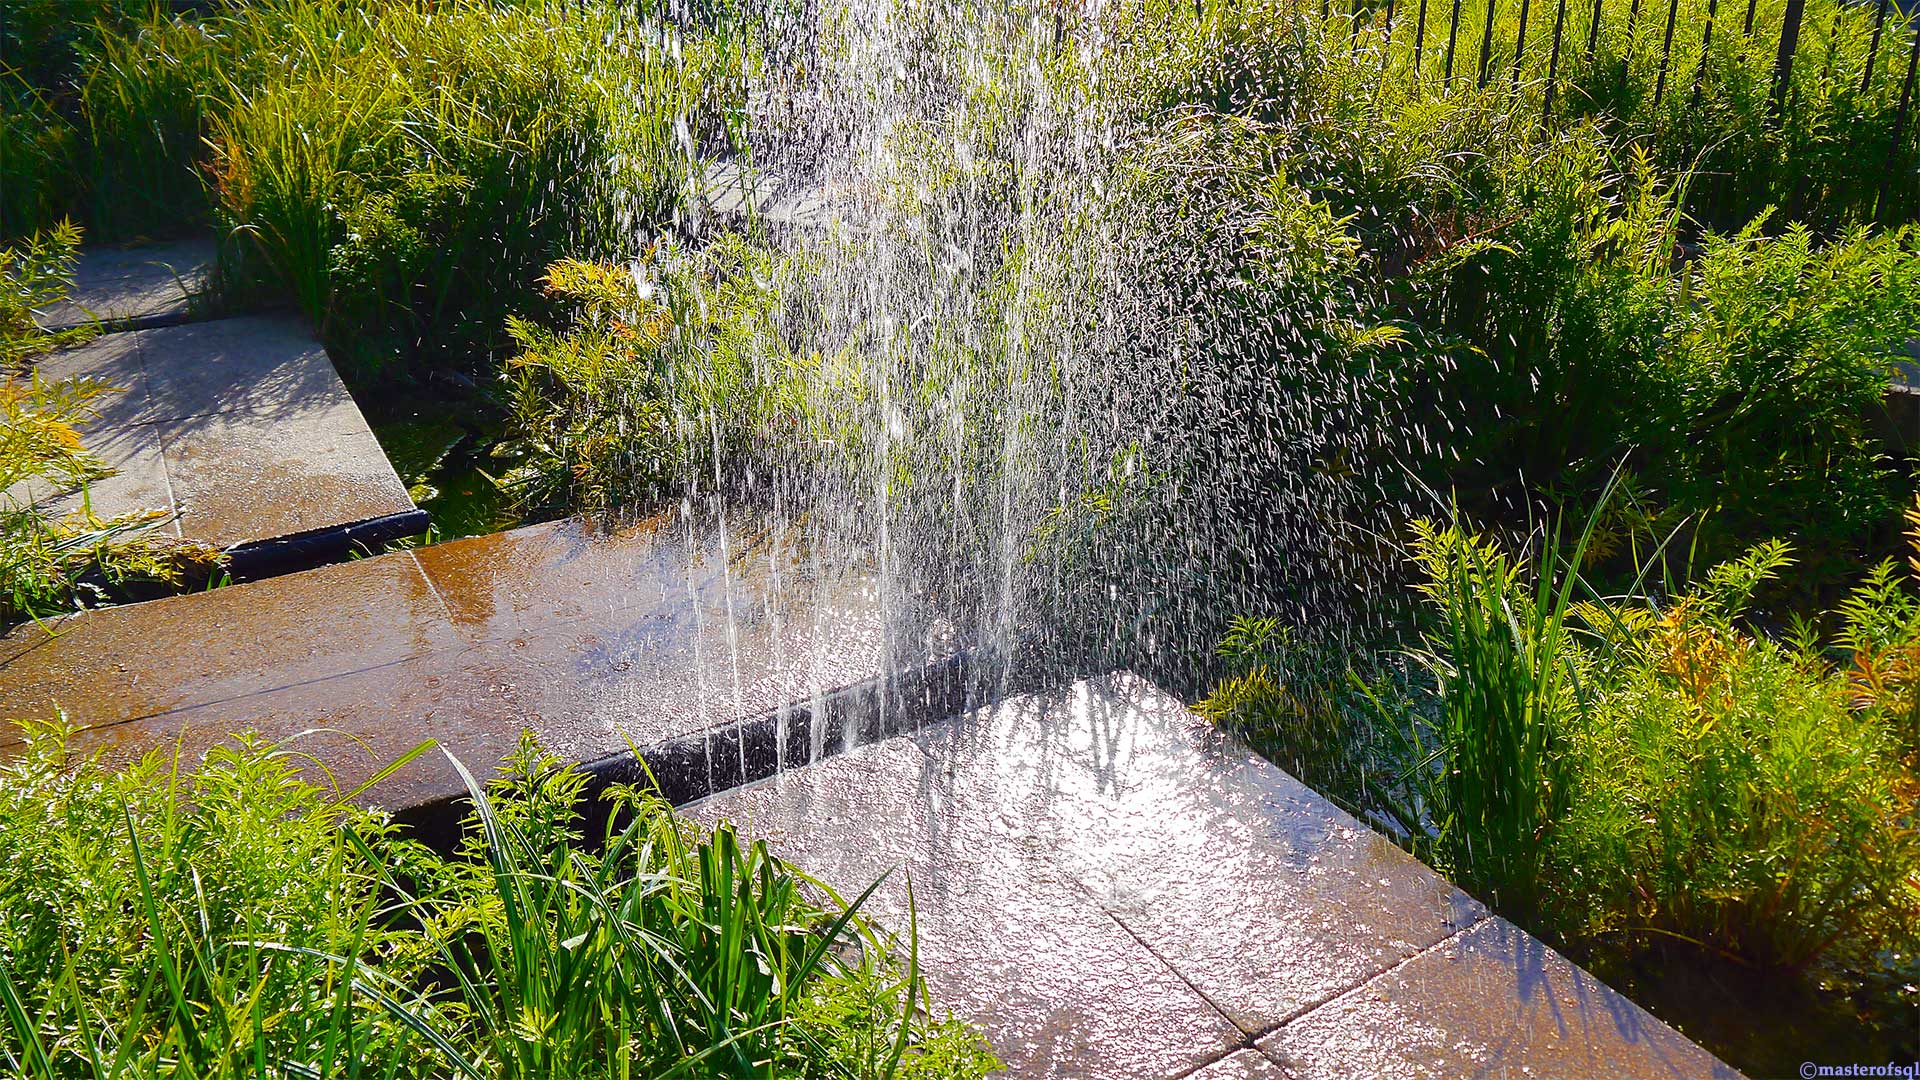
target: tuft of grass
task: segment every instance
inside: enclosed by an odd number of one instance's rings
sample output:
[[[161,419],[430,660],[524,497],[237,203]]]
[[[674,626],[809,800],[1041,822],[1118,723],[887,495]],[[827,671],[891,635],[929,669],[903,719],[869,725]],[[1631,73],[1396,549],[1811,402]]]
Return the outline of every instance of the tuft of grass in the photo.
[[[96,402],[117,389],[92,378],[43,379],[30,363],[40,353],[85,342],[98,331],[91,325],[50,333],[38,329],[35,310],[64,298],[71,286],[81,233],[69,222],[50,232],[0,250],[0,627],[25,618],[40,618],[111,599],[129,589],[156,586],[168,589],[209,580],[225,557],[208,545],[174,539],[157,530],[171,519],[165,511],[134,511],[103,520],[92,512],[86,487],[112,472],[85,448],[78,427],[96,415]],[[81,496],[78,508],[57,516],[38,505],[77,489]]]
[[[355,806],[358,795],[303,781],[298,749],[244,737],[212,749],[197,769],[155,752],[121,773],[68,754],[60,725],[27,725],[27,750],[5,766],[0,802],[0,1064],[31,1077],[213,1078],[267,1075],[417,1077],[912,1077],[963,1080],[997,1067],[973,1028],[931,1016],[908,943],[903,951],[858,915],[864,895],[848,903],[729,829],[701,831],[644,790],[617,791],[616,825],[590,849],[578,831],[584,778],[527,742],[484,785],[458,764],[474,806],[460,850],[440,856],[403,837],[383,814]],[[386,776],[432,748],[425,744],[380,773]]]

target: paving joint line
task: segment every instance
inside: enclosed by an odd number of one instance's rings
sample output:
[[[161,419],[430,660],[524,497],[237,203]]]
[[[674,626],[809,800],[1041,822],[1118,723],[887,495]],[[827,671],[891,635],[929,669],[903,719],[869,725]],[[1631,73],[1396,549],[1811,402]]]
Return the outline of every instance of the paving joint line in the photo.
[[[1268,1036],[1320,1009],[1354,994],[1381,978],[1455,941],[1488,920],[1489,915],[1481,914],[1432,944],[1417,950],[1362,977],[1358,982],[1295,1009],[1254,1036],[1255,1042]]]

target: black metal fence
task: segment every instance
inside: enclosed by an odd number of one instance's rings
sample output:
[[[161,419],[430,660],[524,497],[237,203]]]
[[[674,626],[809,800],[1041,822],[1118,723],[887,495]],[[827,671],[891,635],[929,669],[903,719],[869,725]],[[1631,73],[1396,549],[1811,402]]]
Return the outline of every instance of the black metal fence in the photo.
[[[1607,114],[1671,136],[1707,161],[1707,187],[1719,190],[1729,214],[1755,201],[1811,200],[1814,188],[1843,175],[1852,214],[1887,222],[1920,219],[1920,135],[1913,115],[1920,69],[1920,0],[1727,0],[1620,0],[1416,0],[1320,0],[1323,19],[1345,23],[1355,50],[1377,49],[1383,80],[1426,93],[1504,86],[1534,102],[1543,114]],[[1769,165],[1781,176],[1756,177],[1762,166],[1722,152],[1728,126],[1741,127],[1791,146]]]

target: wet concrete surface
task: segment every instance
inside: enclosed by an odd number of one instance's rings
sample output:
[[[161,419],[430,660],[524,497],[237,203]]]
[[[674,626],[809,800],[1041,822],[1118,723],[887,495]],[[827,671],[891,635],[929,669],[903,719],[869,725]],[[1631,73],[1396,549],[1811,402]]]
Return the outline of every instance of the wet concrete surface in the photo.
[[[120,389],[102,400],[98,417],[81,426],[82,438],[116,473],[77,492],[25,487],[7,494],[64,515],[86,501],[100,518],[154,509],[176,515],[172,533],[226,548],[414,512],[411,500],[320,345],[300,322],[282,317],[248,317],[106,335],[86,345],[44,358],[36,365],[42,378],[92,376]]]
[[[1737,1075],[1657,1020],[1501,920],[1347,815],[1132,675],[1081,682],[1059,695],[1022,697],[695,805],[705,821],[732,820],[850,896],[891,869],[869,909],[885,926],[905,928],[910,880],[924,966],[934,998],[981,1025],[1015,1077],[1241,1078],[1410,1076],[1699,1077]]]
[[[97,320],[113,324],[154,325],[186,319],[195,300],[206,291],[207,275],[216,254],[210,238],[172,243],[123,248],[89,248],[83,251],[75,272],[75,285],[67,299],[38,312],[37,322],[46,329],[61,329]]]
[[[660,519],[615,530],[567,520],[162,600],[77,614],[48,631],[30,625],[0,639],[0,695],[10,716],[49,717],[61,709],[80,728],[76,749],[106,749],[116,759],[178,744],[191,757],[233,732],[250,730],[315,753],[349,789],[426,738],[436,738],[478,772],[490,767],[530,728],[550,749],[575,761],[591,761],[772,715],[878,675],[886,648],[868,581],[854,568],[824,566],[773,534],[732,533]],[[422,759],[375,793],[383,805],[405,808],[458,792],[455,776],[444,762]]]
[[[1532,1075],[1546,1077],[1738,1077],[1738,1073],[1523,931],[1500,918],[1491,918],[1282,1027],[1259,1045],[1301,1080],[1336,1080],[1361,1075],[1388,1075],[1449,1080],[1459,1077]]]

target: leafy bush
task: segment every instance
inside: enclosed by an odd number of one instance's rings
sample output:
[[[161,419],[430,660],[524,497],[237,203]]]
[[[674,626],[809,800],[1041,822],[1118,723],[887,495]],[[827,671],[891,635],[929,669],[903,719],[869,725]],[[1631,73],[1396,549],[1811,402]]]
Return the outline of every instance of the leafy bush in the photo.
[[[995,1066],[974,1030],[927,1014],[910,944],[899,949],[847,906],[727,827],[702,832],[644,791],[617,791],[618,821],[595,852],[581,847],[578,826],[584,778],[525,743],[494,782],[471,788],[475,808],[459,852],[442,857],[404,838],[382,813],[355,808],[356,793],[319,788],[299,778],[296,751],[245,737],[214,748],[194,771],[155,753],[120,773],[67,756],[59,727],[35,726],[0,782],[0,986],[9,1023],[0,1028],[0,1058],[13,1072],[52,1077],[235,1077],[267,1074],[496,1077],[745,1076],[966,1078]]]
[[[217,24],[230,54],[242,46],[280,61],[243,60],[222,71],[209,121],[220,222],[251,241],[236,266],[223,268],[229,285],[286,289],[317,324],[337,355],[376,364],[388,358],[465,360],[491,351],[506,314],[525,307],[525,281],[540,267],[571,252],[624,254],[637,229],[667,220],[677,205],[693,147],[684,138],[712,130],[745,60],[736,42],[720,34],[663,37],[637,20],[600,5],[456,3],[429,10],[401,4],[362,14],[306,1],[236,11]]]
[[[96,400],[117,390],[95,379],[43,380],[37,372],[13,370],[42,352],[86,341],[98,331],[92,325],[51,333],[39,330],[33,311],[62,299],[70,288],[80,237],[78,228],[66,222],[45,237],[37,234],[20,245],[0,249],[0,626],[72,610],[76,605],[107,600],[134,586],[174,587],[207,581],[223,557],[207,545],[180,541],[156,530],[170,520],[166,511],[137,511],[102,520],[93,514],[84,496],[85,486],[111,472],[84,447],[76,427],[93,416]],[[77,487],[84,493],[78,509],[57,517],[35,505]]]
[[[623,266],[570,259],[553,263],[541,280],[548,295],[573,306],[571,324],[557,333],[519,316],[508,320],[508,331],[521,350],[506,363],[517,440],[510,447],[523,458],[505,480],[521,499],[534,506],[572,506],[603,510],[666,491],[673,482],[732,474],[732,464],[758,444],[772,451],[772,425],[796,435],[806,404],[795,396],[797,377],[805,363],[788,355],[776,325],[784,270],[777,257],[736,235],[722,238],[694,254],[659,245],[644,262]]]
[[[1766,967],[1800,970],[1831,954],[1842,966],[1872,971],[1882,950],[1913,949],[1920,920],[1920,839],[1911,828],[1920,786],[1902,755],[1899,721],[1881,702],[1862,699],[1818,651],[1778,643],[1735,626],[1754,587],[1790,563],[1784,545],[1770,544],[1711,571],[1703,585],[1659,609],[1635,606],[1594,613],[1601,690],[1570,751],[1588,788],[1568,816],[1557,862],[1595,895],[1568,890],[1574,932],[1673,935]],[[1885,612],[1874,598],[1856,593],[1856,620],[1872,620]],[[1863,628],[1850,619],[1847,636],[1857,638]],[[1908,625],[1900,635],[1910,644],[1916,631]]]
[[[37,354],[84,342],[99,332],[91,324],[55,332],[42,331],[36,319],[37,310],[61,302],[72,289],[81,240],[81,231],[68,220],[45,233],[36,232],[19,243],[0,248],[0,369],[11,369]]]

